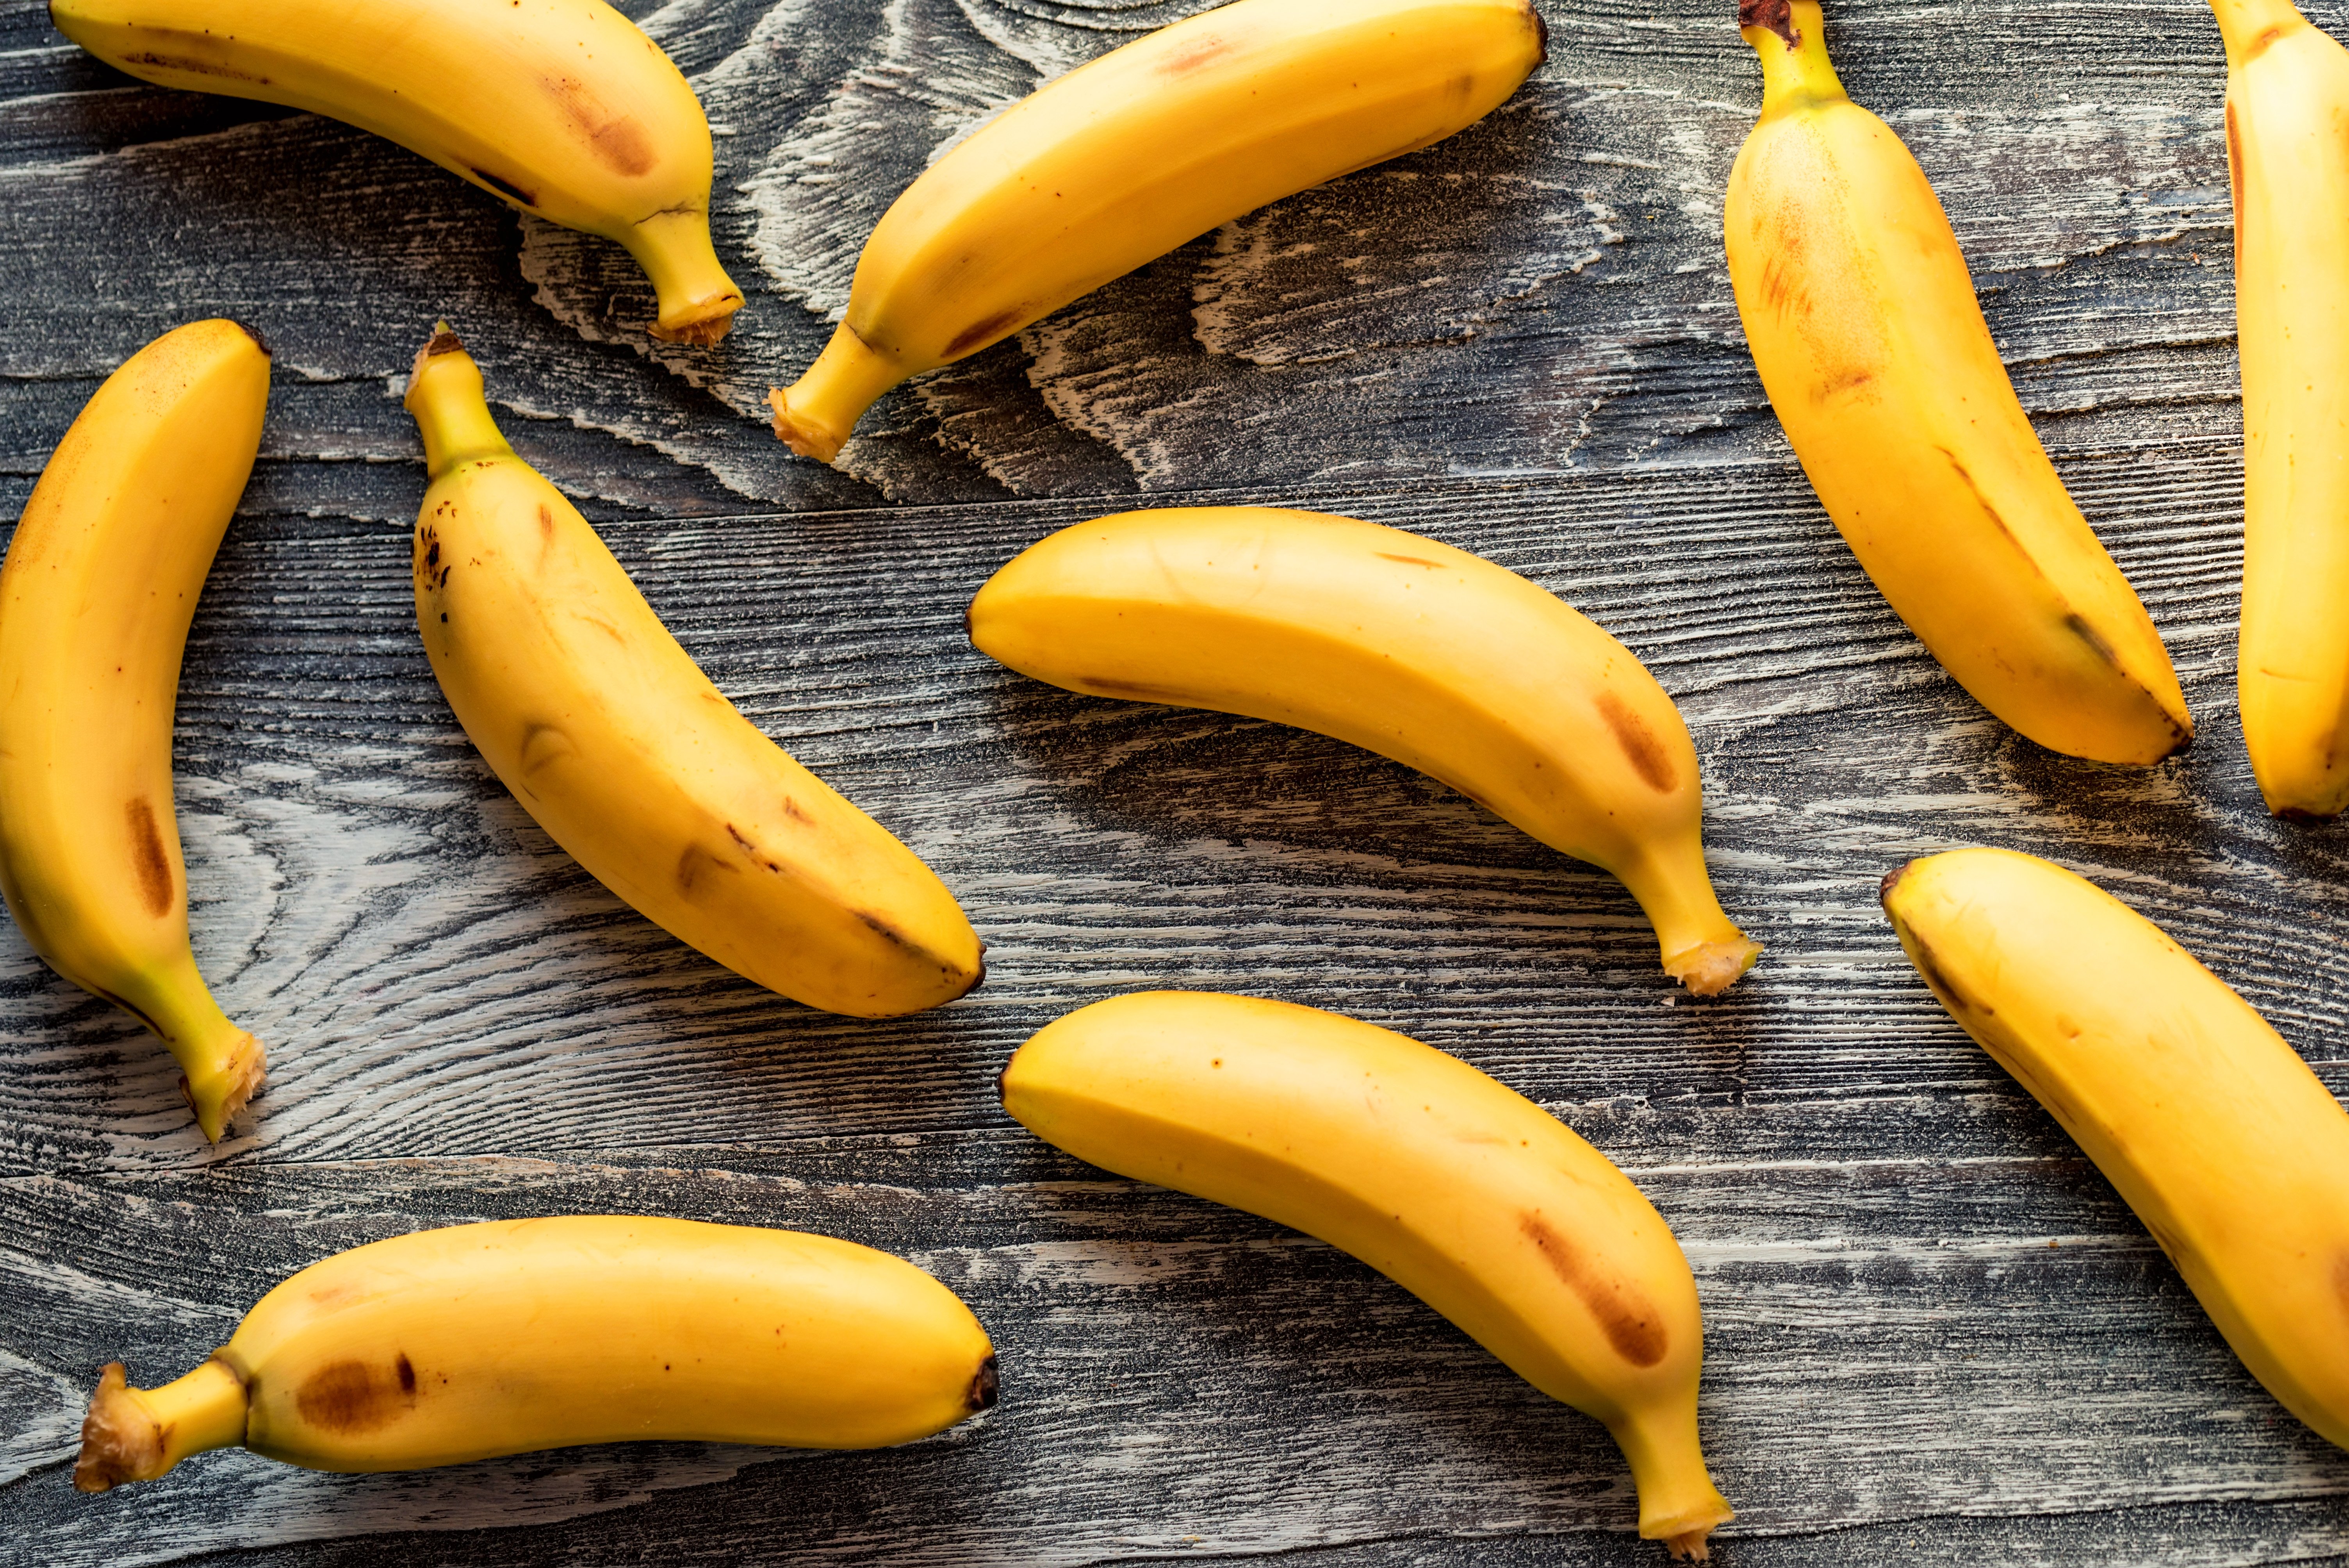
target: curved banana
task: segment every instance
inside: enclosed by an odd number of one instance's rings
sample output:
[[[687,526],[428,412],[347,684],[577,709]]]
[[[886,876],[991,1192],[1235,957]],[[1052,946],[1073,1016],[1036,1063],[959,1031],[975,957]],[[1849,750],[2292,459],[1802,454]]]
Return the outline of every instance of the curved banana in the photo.
[[[1703,1560],[1707,1533],[1733,1515],[1712,1483],[1699,1449],[1696,1417],[1702,1331],[1693,1277],[1669,1228],[1630,1181],[1601,1154],[1532,1102],[1460,1060],[1386,1029],[1313,1008],[1239,996],[1161,991],[1124,995],[1081,1007],[1041,1029],[1013,1056],[999,1082],[1005,1110],[1049,1143],[1120,1174],[1195,1194],[1290,1225],[1347,1252],[1402,1284],[1544,1392],[1605,1422],[1630,1465],[1639,1491],[1640,1533]]]
[[[1436,778],[1551,847],[1609,871],[1626,883],[1656,929],[1664,969],[1702,996],[1727,988],[1761,952],[1723,913],[1706,872],[1701,839],[1702,787],[1695,750],[1671,697],[1621,644],[1536,583],[1468,552],[1383,525],[1309,512],[1234,506],[1122,513],[1058,531],[1006,564],[979,590],[966,620],[975,645],[1012,669],[1081,693],[1215,709],[1294,725],[1358,744]]]
[[[2244,582],[2238,661],[2239,700],[2246,745],[2263,799],[2276,814],[2324,819],[2349,808],[2349,53],[2283,0],[2213,0],[2229,61],[2226,119],[2236,234],[2236,291],[2246,460]]]
[[[985,125],[917,178],[883,216],[862,252],[843,321],[812,367],[791,387],[771,392],[776,434],[800,454],[831,462],[867,406],[900,381],[981,350],[1055,309],[1205,232],[1274,200],[1446,139],[1497,108],[1544,57],[1543,25],[1526,0],[1237,0],[1129,43],[1048,84]]]
[[[940,1431],[995,1402],[997,1367],[987,1333],[953,1292],[909,1263],[854,1243],[788,1231],[631,1216],[564,1216],[458,1225],[380,1241],[332,1256],[287,1278],[249,1312],[227,1344],[193,1372],[157,1389],[128,1388],[122,1363],[107,1366],[87,1417],[74,1484],[88,1493],[160,1477],[191,1454],[235,1445],[303,1468],[349,1472],[423,1469],[506,1454],[629,1439],[686,1439],[831,1449],[887,1447]]]
[[[715,256],[707,219],[714,159],[710,132],[694,91],[657,46],[603,0],[382,0],[331,5],[316,0],[50,0],[51,20],[73,42],[119,70],[165,87],[280,103],[346,122],[399,144],[528,212],[622,243],[648,274],[659,300],[654,336],[707,345],[723,337],[743,298]]]
[[[2349,1448],[2349,1112],[2254,1009],[2154,925],[2082,878],[2031,855],[1973,848],[1913,861],[1884,880],[1883,904],[1910,959],[1949,1013],[2057,1119],[2137,1213],[2246,1367],[2291,1411],[2332,1443]]]
[[[2014,396],[1944,212],[1918,165],[1888,126],[1846,97],[1822,43],[1820,6],[1808,0],[1744,0],[1739,20],[1764,71],[1764,108],[1733,166],[1724,204],[1724,236],[1731,279],[1753,357],[1775,410],[1821,502],[1889,603],[1957,682],[2001,720],[2049,749],[2106,762],[2149,764],[2190,744],[2192,725],[2166,649],[2145,610],[2069,497]]]
[[[181,655],[198,597],[257,453],[269,382],[270,355],[249,327],[216,319],[176,328],[139,351],[100,387],[59,443],[27,502],[0,571],[0,892],[27,942],[64,977],[140,1018],[181,1065],[181,1085],[205,1138],[216,1141],[264,1078],[263,1046],[221,1013],[190,953],[184,872],[172,804],[171,738]]]
[[[415,532],[413,570],[420,629],[432,666],[457,717],[493,770],[551,836],[612,891],[664,928],[744,976],[817,1008],[858,1016],[890,1016],[936,1006],[966,993],[982,977],[981,945],[949,891],[907,848],[761,735],[717,689],[670,635],[592,528],[554,486],[514,456],[487,410],[480,372],[454,334],[442,329],[419,352],[405,401],[421,430],[430,479]]]

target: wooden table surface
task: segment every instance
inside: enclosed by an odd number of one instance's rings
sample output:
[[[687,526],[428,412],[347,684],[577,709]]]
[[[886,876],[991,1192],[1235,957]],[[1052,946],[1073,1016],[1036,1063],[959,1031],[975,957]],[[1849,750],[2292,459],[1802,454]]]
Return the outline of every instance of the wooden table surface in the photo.
[[[1722,189],[1760,92],[1726,0],[1545,2],[1552,57],[1505,108],[1453,141],[1252,213],[877,406],[834,471],[790,457],[759,417],[826,336],[868,225],[936,150],[1009,99],[1198,0],[692,0],[626,5],[696,82],[718,135],[717,242],[750,303],[715,351],[652,345],[649,293],[618,249],[523,218],[401,150],[321,119],[133,84],[66,45],[36,0],[0,0],[0,514],[16,514],[54,442],[107,371],[171,325],[223,313],[260,326],[277,356],[264,455],[195,619],[175,753],[196,954],[225,1007],[271,1048],[259,1113],[208,1150],[152,1041],[0,933],[0,1560],[12,1564],[877,1563],[1649,1564],[1623,1465],[1598,1424],[1537,1394],[1396,1286],[1297,1233],[1063,1158],[1000,1114],[992,1078],[1028,1033],[1082,1001],[1157,985],[1256,993],[1347,1011],[1455,1052],[1548,1107],[1629,1170],[1678,1232],[1704,1300],[1707,1454],[1740,1519],[1715,1537],[1723,1564],[2349,1562],[2349,1460],[2286,1415],[2236,1362],[2145,1231],[2053,1122],[1942,1014],[1876,906],[1878,878],[1912,854],[1982,841],[2044,853],[2100,881],[2209,962],[2349,1094],[2344,830],[2284,827],[2261,811],[2232,707],[2240,472],[2220,42],[2201,0],[1836,4],[1828,31],[1847,86],[1909,141],[1947,203],[2025,407],[2168,641],[2200,727],[2191,754],[2145,772],[2058,758],[1990,721],[1894,620],[1837,538],[1786,448],[1744,351],[1718,241]],[[645,1212],[817,1229],[910,1255],[968,1299],[1002,1352],[1004,1402],[982,1419],[905,1449],[846,1456],[678,1443],[585,1449],[406,1475],[330,1477],[229,1451],[94,1500],[67,1484],[82,1403],[104,1360],[151,1383],[191,1367],[276,1279],[335,1250],[434,1223],[573,1211]],[[964,641],[960,609],[996,565],[1056,526],[1108,510],[1207,498],[1320,507],[1413,527],[1528,573],[1622,638],[1680,700],[1704,760],[1711,862],[1726,906],[1769,951],[1725,998],[1675,995],[1629,895],[1421,776],[1327,739],[1244,719],[1078,697],[1002,671]],[[488,773],[443,703],[413,631],[407,540],[424,476],[399,396],[410,355],[439,315],[465,333],[516,449],[580,501],[688,647],[758,724],[928,859],[992,947],[986,987],[936,1013],[881,1024],[822,1016],[740,982],[627,910],[557,851]],[[2349,5],[2317,0],[2311,19],[2349,37]]]

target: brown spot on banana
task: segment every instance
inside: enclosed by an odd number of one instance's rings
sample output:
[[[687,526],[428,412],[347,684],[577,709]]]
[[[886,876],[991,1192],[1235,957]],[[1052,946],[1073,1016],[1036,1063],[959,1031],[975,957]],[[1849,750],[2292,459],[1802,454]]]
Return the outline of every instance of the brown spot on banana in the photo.
[[[974,1376],[966,1395],[966,1406],[969,1412],[976,1413],[992,1408],[999,1400],[999,1377],[996,1357],[990,1354],[981,1363]]]
[[[1759,27],[1776,34],[1791,50],[1798,46],[1800,35],[1792,24],[1790,0],[1740,0],[1738,24],[1741,29]]]
[[[1377,558],[1432,569],[1440,569],[1441,563],[1436,562],[1413,556],[1381,552],[1376,553]]]
[[[2224,123],[2228,159],[2238,275],[2241,272],[2245,234],[2243,217],[2245,203],[2244,183],[2248,167],[2242,154],[2234,104],[2230,99],[2225,104]]]
[[[1189,74],[1230,51],[1230,43],[1220,36],[1209,34],[1189,43],[1159,63],[1159,74],[1169,77],[1178,77]]]
[[[534,192],[512,181],[483,169],[475,166],[470,170],[471,174],[484,185],[519,205],[527,208],[535,208],[537,201]],[[437,351],[432,345],[428,345],[427,354]],[[440,340],[436,336],[433,345]]]
[[[129,846],[141,895],[149,913],[157,919],[168,915],[174,906],[174,880],[153,807],[144,796],[129,801],[126,812]]]
[[[417,1380],[413,1366],[407,1355],[403,1352],[397,1356],[396,1366],[398,1379],[403,1394],[412,1397],[416,1391]]]
[[[1071,678],[1079,688],[1094,694],[1134,699],[1185,704],[1190,700],[1189,694],[1181,688],[1094,676],[1079,676]]]
[[[638,122],[632,116],[613,113],[581,80],[558,77],[542,83],[579,129],[590,151],[601,161],[624,176],[639,176],[651,170],[657,160],[653,147]]]
[[[1644,781],[1660,793],[1670,793],[1677,782],[1676,772],[1663,747],[1640,716],[1612,689],[1601,689],[1595,703],[1614,733],[1619,745],[1634,769]]]
[[[1557,1275],[1590,1311],[1615,1352],[1634,1367],[1648,1367],[1662,1360],[1669,1347],[1669,1336],[1655,1308],[1625,1282],[1595,1280],[1582,1265],[1582,1260],[1564,1237],[1534,1212],[1521,1216],[1521,1230]]]
[[[945,357],[951,360],[988,344],[1017,327],[1026,319],[1027,306],[1015,306],[988,316],[968,326],[948,342],[944,350]]]
[[[680,855],[674,873],[676,884],[681,896],[690,899],[697,884],[706,871],[719,871],[730,874],[740,874],[739,868],[719,858],[698,844],[688,844]]]
[[[310,1374],[295,1389],[294,1405],[302,1420],[323,1431],[343,1436],[360,1435],[388,1427],[412,1408],[414,1395],[399,1391],[396,1375],[379,1377],[374,1367],[357,1358],[331,1362]]]
[[[152,51],[143,51],[120,57],[120,67],[134,75],[146,75],[140,67],[230,79],[259,85],[270,85],[271,78],[193,57],[166,55]]]

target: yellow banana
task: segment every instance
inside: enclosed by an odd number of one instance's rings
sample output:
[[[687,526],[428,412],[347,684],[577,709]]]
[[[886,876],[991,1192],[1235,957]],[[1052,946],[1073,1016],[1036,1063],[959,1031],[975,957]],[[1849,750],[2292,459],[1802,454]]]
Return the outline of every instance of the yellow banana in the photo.
[[[743,298],[716,259],[707,215],[714,160],[709,129],[693,91],[658,46],[604,0],[381,0],[328,5],[317,0],[50,0],[51,20],[73,42],[119,69],[165,87],[285,104],[343,121],[397,142],[526,211],[624,244],[647,273],[659,299],[654,336],[709,345],[723,336]]]
[[[2244,583],[2239,649],[2239,698],[2245,739],[2256,779],[2271,811],[2291,816],[2329,818],[2349,806],[2349,53],[2283,0],[2212,0],[2229,61],[2226,120],[2236,235],[2236,291],[2246,460]]]
[[[1606,1158],[1533,1103],[1460,1060],[1386,1029],[1313,1008],[1233,995],[1160,991],[1118,997],[1080,1008],[1040,1030],[1014,1055],[999,1081],[1006,1111],[1048,1142],[1114,1172],[1213,1200],[1291,1225],[1359,1258],[1410,1290],[1544,1392],[1603,1421],[1630,1462],[1639,1491],[1640,1534],[1703,1560],[1707,1533],[1733,1515],[1708,1476],[1696,1435],[1702,1330],[1693,1277],[1669,1228],[1630,1181]]]
[[[791,387],[771,393],[776,434],[802,454],[831,462],[867,406],[899,381],[981,350],[1070,301],[1266,202],[1444,139],[1479,119],[1509,97],[1543,57],[1543,26],[1526,0],[1238,0],[1150,34],[1048,84],[978,130],[917,178],[882,217],[861,254],[843,321],[812,367]]]
[[[966,621],[975,645],[1011,668],[1074,691],[1237,713],[1309,728],[1364,747],[1436,778],[1551,847],[1609,870],[1627,885],[1656,928],[1664,968],[1699,995],[1726,989],[1761,952],[1723,913],[1706,872],[1701,839],[1702,787],[1695,750],[1671,697],[1622,645],[1537,584],[1470,553],[1402,531],[1346,518],[1262,507],[1163,509],[1119,514],[1058,531],[1003,566],[978,593]]]
[[[28,500],[0,572],[0,892],[28,943],[64,977],[140,1018],[181,1065],[181,1085],[205,1137],[215,1141],[260,1085],[265,1066],[262,1045],[221,1013],[190,953],[184,872],[172,803],[171,739],[181,656],[197,599],[256,456],[269,383],[270,355],[254,332],[232,321],[210,320],[179,327],[141,349],[103,383],[58,445]]]
[[[85,1492],[160,1477],[191,1454],[235,1445],[304,1468],[345,1472],[421,1469],[508,1454],[627,1439],[692,1439],[827,1449],[874,1448],[908,1441],[947,1428],[995,1402],[996,1364],[987,1333],[951,1291],[909,1263],[854,1243],[790,1231],[629,1216],[561,1216],[459,1225],[379,1241],[332,1256],[287,1278],[249,1312],[227,1344],[193,1372],[157,1389],[128,1388],[122,1363],[107,1366],[86,1420],[74,1484]]]
[[[1883,904],[1909,957],[1949,1013],[2057,1119],[2137,1212],[2246,1367],[2291,1411],[2332,1443],[2349,1448],[2349,1112],[2253,1008],[2147,921],[2080,877],[2030,855],[1973,848],[1914,861],[1885,880]]]
[[[982,977],[981,945],[950,892],[912,851],[765,738],[717,689],[671,636],[590,526],[554,487],[514,456],[488,412],[479,368],[445,328],[419,351],[405,402],[421,429],[430,480],[414,537],[415,592],[423,642],[451,708],[491,767],[551,836],[613,892],[677,936],[745,976],[812,1006],[857,1016],[894,1016],[960,996]]]
[[[2107,762],[2149,764],[2191,743],[2191,722],[2167,652],[2142,605],[2068,496],[2012,390],[1943,211],[1916,161],[1884,122],[1847,98],[1822,44],[1820,6],[1809,0],[1745,0],[1740,22],[1764,68],[1764,108],[1733,166],[1724,204],[1724,240],[1733,289],[1756,368],[1786,435],[1826,510],[1891,607],[1956,680],[1995,716],[2031,739],[2057,751]]]

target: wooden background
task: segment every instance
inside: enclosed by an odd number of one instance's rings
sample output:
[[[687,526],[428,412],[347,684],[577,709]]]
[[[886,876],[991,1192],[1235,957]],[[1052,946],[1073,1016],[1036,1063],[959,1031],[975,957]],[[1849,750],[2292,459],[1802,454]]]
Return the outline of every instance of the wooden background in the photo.
[[[1717,238],[1722,187],[1760,97],[1728,0],[1547,0],[1553,57],[1511,104],[1454,140],[1247,216],[876,407],[836,472],[789,457],[757,418],[827,335],[867,226],[935,150],[995,108],[1197,0],[693,0],[627,5],[697,83],[719,136],[718,243],[750,303],[714,352],[651,345],[649,294],[617,249],[522,218],[402,150],[320,119],[132,84],[66,45],[36,0],[0,0],[0,515],[15,515],[54,442],[106,372],[171,325],[229,313],[265,331],[277,362],[264,453],[197,617],[181,692],[176,767],[198,955],[225,1006],[271,1047],[260,1115],[208,1151],[152,1042],[0,934],[0,1560],[11,1564],[876,1563],[1648,1564],[1622,1464],[1596,1423],[1543,1398],[1385,1280],[1295,1233],[1062,1158],[1001,1116],[991,1078],[1026,1034],[1075,1004],[1151,985],[1247,991],[1348,1011],[1456,1052],[1547,1106],[1627,1167],[1678,1231],[1703,1295],[1707,1453],[1741,1519],[1716,1537],[1722,1563],[2349,1563],[2349,1460],[2289,1418],[2237,1364],[2142,1228],[2056,1128],[1931,1002],[1876,908],[1877,879],[1911,854],[1982,841],[2040,851],[2097,878],[2209,962],[2349,1094],[2344,831],[2284,828],[2261,814],[2232,711],[2240,463],[2220,38],[2199,0],[1837,4],[1828,27],[1847,86],[1906,138],[1944,196],[2025,406],[2170,643],[2200,728],[2191,754],[2144,773],[2054,758],[1989,721],[1896,623],[1836,539],[1781,438],[1744,349]],[[658,1444],[575,1450],[403,1476],[327,1477],[225,1452],[96,1500],[67,1484],[81,1404],[105,1359],[151,1384],[191,1367],[284,1274],[359,1241],[474,1218],[601,1209],[812,1227],[909,1254],[966,1295],[999,1345],[1004,1403],[930,1442],[865,1456]],[[1681,700],[1706,766],[1710,854],[1725,904],[1769,952],[1721,1001],[1675,995],[1630,897],[1423,778],[1333,742],[1257,722],[1075,697],[1001,671],[963,641],[960,608],[993,568],[1049,530],[1107,509],[1199,498],[1310,505],[1414,527],[1532,574],[1624,639]],[[550,844],[482,767],[441,700],[412,630],[407,537],[424,476],[398,397],[409,356],[438,315],[463,330],[514,445],[585,507],[689,649],[769,733],[913,844],[957,891],[992,950],[986,988],[936,1014],[874,1025],[819,1016],[733,978],[624,908]],[[2349,37],[2349,5],[2319,0],[2312,18]]]

